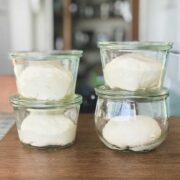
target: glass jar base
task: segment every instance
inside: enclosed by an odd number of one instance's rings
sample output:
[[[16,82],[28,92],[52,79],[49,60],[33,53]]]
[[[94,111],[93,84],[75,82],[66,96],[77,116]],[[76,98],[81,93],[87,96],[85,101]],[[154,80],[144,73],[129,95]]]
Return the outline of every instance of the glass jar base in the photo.
[[[122,148],[115,145],[113,145],[109,143],[101,137],[99,137],[101,141],[102,141],[104,145],[113,150],[115,150],[125,152],[131,152],[129,151],[138,152],[149,152],[156,149],[159,145],[163,143],[166,138],[167,135],[165,134],[162,136],[153,143],[152,144],[148,144],[140,146],[128,147]]]

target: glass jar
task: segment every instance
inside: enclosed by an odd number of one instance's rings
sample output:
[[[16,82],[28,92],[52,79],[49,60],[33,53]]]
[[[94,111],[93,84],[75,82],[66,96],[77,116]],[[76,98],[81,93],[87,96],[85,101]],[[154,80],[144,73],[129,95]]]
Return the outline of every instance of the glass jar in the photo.
[[[10,101],[14,109],[15,114],[16,118],[16,124],[19,137],[20,140],[23,144],[39,148],[54,147],[62,147],[60,148],[66,147],[72,145],[75,140],[76,134],[77,124],[79,113],[80,105],[82,101],[82,97],[79,95],[75,95],[71,101],[39,101],[23,99],[22,97],[18,96],[14,96],[10,97]]]
[[[100,50],[102,66],[103,70],[105,85],[112,89],[118,89],[131,91],[159,89],[162,87],[166,68],[167,56],[169,51],[172,47],[172,43],[160,42],[99,42],[98,46],[99,46]]]
[[[58,100],[71,98],[74,95],[75,91],[76,82],[79,63],[80,58],[82,55],[82,51],[72,50],[66,50],[68,51],[63,51],[41,52],[16,52],[11,54],[10,56],[12,60],[14,67],[14,72],[16,77],[16,81],[18,92],[22,97],[40,100]]]
[[[103,143],[108,147],[112,149],[122,150],[143,151],[149,151],[155,148],[161,144],[165,139],[167,134],[168,128],[168,118],[166,100],[168,96],[168,90],[165,88],[155,91],[140,92],[120,91],[116,90],[112,91],[104,86],[101,86],[95,89],[98,96],[98,99],[95,114],[95,124],[98,136]]]

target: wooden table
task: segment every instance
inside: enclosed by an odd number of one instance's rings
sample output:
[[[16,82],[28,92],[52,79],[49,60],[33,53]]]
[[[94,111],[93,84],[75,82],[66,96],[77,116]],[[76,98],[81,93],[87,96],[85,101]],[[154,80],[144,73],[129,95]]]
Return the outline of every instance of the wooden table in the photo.
[[[76,143],[72,146],[66,149],[59,149],[55,150],[51,149],[47,150],[40,150],[28,148],[19,143],[15,126],[1,142],[0,140],[0,180],[14,179],[21,180],[36,180],[73,179],[83,179],[87,180],[96,179],[142,179],[153,180],[155,179],[160,180],[166,179],[171,180],[180,179],[180,118],[171,118],[170,122],[170,130],[166,141],[158,148],[154,151],[147,153],[120,152],[111,150],[107,148],[99,141],[94,128],[94,124],[93,115],[89,114],[80,114]],[[10,110],[8,104],[4,102],[7,106],[6,110]],[[12,83],[12,79],[10,77],[8,81]],[[12,90],[8,90],[11,94]],[[0,79],[0,84],[2,83]]]
[[[9,102],[9,96],[14,95],[17,93],[15,82],[15,80],[14,76],[0,76],[0,112],[11,112],[12,110],[12,109]]]

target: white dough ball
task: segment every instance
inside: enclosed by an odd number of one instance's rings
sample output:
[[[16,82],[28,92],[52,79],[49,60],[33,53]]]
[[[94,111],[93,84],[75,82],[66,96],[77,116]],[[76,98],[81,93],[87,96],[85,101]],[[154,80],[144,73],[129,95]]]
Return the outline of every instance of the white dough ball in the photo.
[[[138,115],[138,116],[131,117],[123,116],[117,116],[109,120],[103,129],[102,133],[105,140],[111,144],[116,146],[122,149],[126,149],[128,147],[132,147],[141,146],[152,143],[161,136],[161,130],[156,120],[152,119],[151,117]]]
[[[111,88],[120,88],[125,90],[134,91],[138,90],[139,89],[157,88],[161,85],[160,84],[162,73],[162,64],[153,59],[152,59],[141,54],[140,54],[130,53],[132,54],[128,54],[117,57],[107,64],[106,65],[103,71],[104,71],[104,75],[105,83]]]
[[[72,75],[70,71],[65,69],[61,66],[55,66],[48,63],[36,64],[34,63],[28,67],[18,75],[17,80],[18,90],[21,95],[28,98],[34,98],[40,100],[58,100],[63,98],[68,94],[72,87],[71,88],[72,82]]]
[[[18,132],[20,140],[24,143],[39,147],[41,147],[51,145],[61,145],[63,146],[73,142],[75,138],[76,134],[76,125],[69,119],[63,115],[58,112],[52,111],[36,110],[32,110],[28,116],[24,119]]]

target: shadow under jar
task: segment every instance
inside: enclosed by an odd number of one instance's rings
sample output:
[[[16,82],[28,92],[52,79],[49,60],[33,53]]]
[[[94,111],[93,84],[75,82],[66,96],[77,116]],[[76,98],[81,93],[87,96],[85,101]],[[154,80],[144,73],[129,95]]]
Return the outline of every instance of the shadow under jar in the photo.
[[[82,97],[79,95],[75,95],[71,101],[37,101],[24,99],[19,96],[14,96],[10,97],[11,104],[13,106],[16,118],[16,124],[19,137],[20,140],[23,144],[39,148],[58,147],[63,148],[72,145],[75,140],[76,134],[77,125],[79,113],[80,105],[82,102]]]
[[[166,100],[168,96],[168,90],[165,88],[155,91],[148,91],[143,93],[124,91],[109,90],[105,86],[101,86],[95,89],[98,98],[95,114],[95,124],[97,133],[101,141],[108,147],[112,149],[123,150],[140,151],[149,151],[155,148],[161,144],[165,139],[167,134],[168,128],[168,118]]]

